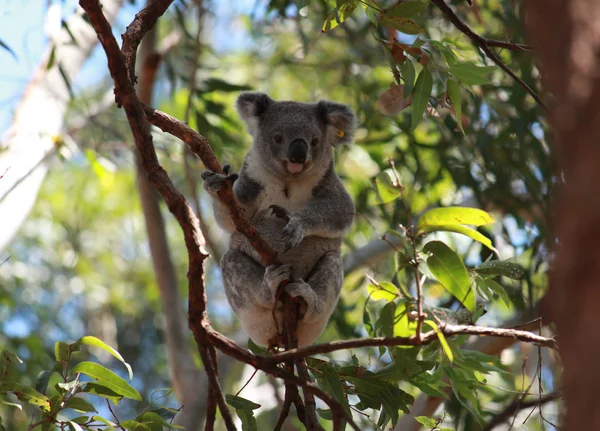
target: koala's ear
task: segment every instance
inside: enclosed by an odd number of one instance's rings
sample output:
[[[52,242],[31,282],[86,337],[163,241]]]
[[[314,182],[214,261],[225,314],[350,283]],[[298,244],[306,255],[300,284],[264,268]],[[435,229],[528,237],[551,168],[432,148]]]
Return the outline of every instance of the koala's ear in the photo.
[[[266,93],[247,92],[249,93],[243,93],[237,98],[236,106],[241,118],[247,125],[250,134],[254,136],[258,128],[258,120],[266,111],[270,105],[274,102]]]
[[[352,110],[346,105],[328,101],[319,101],[317,104],[317,115],[321,121],[323,121],[326,126],[327,139],[332,145],[343,144],[348,144],[352,143],[357,123],[356,117]]]

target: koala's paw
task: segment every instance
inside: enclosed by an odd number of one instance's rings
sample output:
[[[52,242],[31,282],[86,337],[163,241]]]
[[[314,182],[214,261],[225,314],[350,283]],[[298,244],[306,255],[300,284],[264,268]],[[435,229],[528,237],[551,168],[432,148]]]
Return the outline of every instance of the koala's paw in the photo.
[[[291,267],[288,263],[283,265],[272,265],[266,268],[264,277],[264,281],[273,294],[275,296],[278,286],[285,280],[289,280],[291,275]]]
[[[217,173],[209,169],[205,170],[201,173],[201,177],[204,182],[204,187],[206,191],[214,195],[220,190],[227,186],[232,186],[237,179],[239,174],[230,174],[230,165],[226,163],[223,167],[224,174]]]
[[[275,216],[275,217],[283,220],[289,224],[290,218],[286,209],[280,206],[276,205],[272,205],[268,207],[270,214],[271,215]]]
[[[304,228],[300,224],[299,220],[292,218],[285,227],[282,231],[281,239],[286,242],[285,251],[287,251],[292,248],[296,247],[300,244],[304,237]]]
[[[304,318],[311,317],[315,310],[315,306],[318,301],[317,295],[310,285],[300,279],[286,285],[284,289],[289,296],[293,298],[300,298],[300,317]],[[307,315],[308,312],[311,316]]]

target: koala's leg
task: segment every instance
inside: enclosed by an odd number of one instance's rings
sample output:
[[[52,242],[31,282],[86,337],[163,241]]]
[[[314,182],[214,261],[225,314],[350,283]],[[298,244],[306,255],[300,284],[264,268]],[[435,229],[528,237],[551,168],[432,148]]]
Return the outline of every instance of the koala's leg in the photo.
[[[271,266],[265,269],[246,254],[238,250],[229,250],[224,256],[221,263],[223,281],[227,298],[230,304],[240,319],[244,329],[256,344],[267,346],[270,339],[277,335],[277,328],[272,314],[272,310],[274,306],[277,288],[282,281],[290,277],[291,269],[290,265]],[[280,310],[276,315],[280,328],[282,323]]]
[[[285,288],[287,293],[293,297],[301,297],[307,304],[306,311],[299,325],[298,332],[298,341],[300,346],[311,344],[323,332],[331,314],[336,306],[343,282],[343,269],[339,253],[331,251],[324,254],[315,265],[306,282],[300,279],[288,284]]]

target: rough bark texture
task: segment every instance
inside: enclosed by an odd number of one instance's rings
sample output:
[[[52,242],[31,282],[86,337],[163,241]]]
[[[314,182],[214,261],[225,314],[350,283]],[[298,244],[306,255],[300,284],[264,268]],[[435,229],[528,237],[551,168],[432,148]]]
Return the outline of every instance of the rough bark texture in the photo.
[[[552,139],[556,150],[559,182],[554,215],[554,232],[558,239],[552,269],[550,293],[550,309],[557,324],[558,340],[561,346],[564,371],[562,382],[566,403],[566,417],[563,430],[574,431],[600,429],[600,411],[597,400],[597,392],[600,385],[600,334],[598,330],[598,309],[600,302],[600,200],[597,195],[600,179],[600,74],[600,3],[596,0],[529,0],[526,4],[526,21],[541,71],[546,90],[554,96],[550,118],[553,134]]]

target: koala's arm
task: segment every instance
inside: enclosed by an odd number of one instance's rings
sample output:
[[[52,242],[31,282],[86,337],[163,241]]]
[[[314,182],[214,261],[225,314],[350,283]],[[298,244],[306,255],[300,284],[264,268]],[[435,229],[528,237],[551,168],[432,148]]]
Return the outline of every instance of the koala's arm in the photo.
[[[213,210],[216,221],[223,229],[230,233],[234,232],[236,228],[229,215],[227,208],[218,198],[217,193],[228,181],[233,183],[233,189],[237,199],[244,211],[247,218],[251,220],[257,210],[258,206],[259,197],[264,187],[248,175],[246,161],[239,174],[228,174],[228,168],[225,174],[218,174],[209,170],[205,170],[202,174],[202,178],[204,181],[204,188],[211,194]]]
[[[313,189],[312,197],[307,204],[290,215],[290,220],[282,232],[287,242],[286,249],[295,247],[307,236],[316,236],[328,238],[342,238],[349,230],[354,218],[355,208],[351,198],[336,175],[331,167],[320,183]]]

